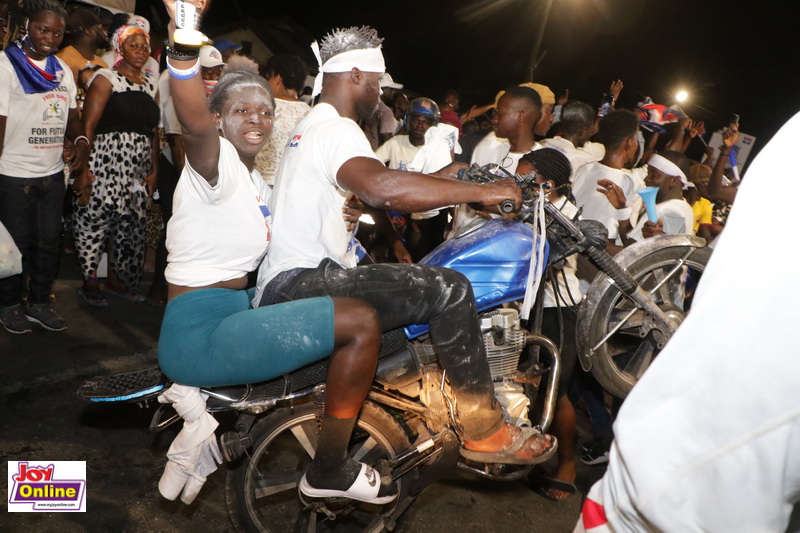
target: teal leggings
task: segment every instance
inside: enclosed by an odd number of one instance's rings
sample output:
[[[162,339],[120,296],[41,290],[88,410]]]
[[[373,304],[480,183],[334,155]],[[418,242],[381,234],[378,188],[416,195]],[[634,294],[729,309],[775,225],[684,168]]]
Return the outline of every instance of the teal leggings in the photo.
[[[334,307],[331,297],[309,298],[258,308],[250,308],[248,292],[216,288],[196,290],[177,296],[168,303],[163,320],[158,349],[160,366],[165,375],[174,381],[185,385],[210,387],[263,382],[329,356],[333,350],[334,328]]]

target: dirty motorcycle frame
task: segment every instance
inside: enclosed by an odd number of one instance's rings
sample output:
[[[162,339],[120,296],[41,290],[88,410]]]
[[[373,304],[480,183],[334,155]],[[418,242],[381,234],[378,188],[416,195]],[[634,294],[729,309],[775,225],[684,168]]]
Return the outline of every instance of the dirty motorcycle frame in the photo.
[[[533,466],[474,463],[459,457],[458,405],[428,337],[426,324],[385,333],[376,377],[349,445],[353,458],[375,465],[383,477],[398,482],[399,498],[381,507],[344,499],[309,499],[300,494],[296,485],[314,455],[319,425],[324,409],[325,360],[262,384],[203,389],[209,412],[235,411],[239,414],[233,428],[220,435],[220,446],[227,463],[226,498],[232,520],[242,531],[394,531],[420,492],[456,466],[494,480],[513,480],[526,476]],[[573,253],[584,253],[601,269],[587,294],[578,317],[578,340],[581,364],[618,395],[641,374],[684,317],[668,290],[678,277],[684,279],[689,265],[701,272],[707,258],[702,240],[687,236],[660,236],[628,248],[616,261],[603,251],[607,239],[593,223],[570,220],[547,202],[548,227],[544,263],[555,264]],[[526,327],[514,305],[524,298],[534,235],[532,228],[523,222],[531,217],[536,196],[540,193],[531,176],[513,176],[525,191],[526,205],[517,219],[480,220],[429,254],[421,263],[460,270],[472,283],[493,380],[510,418],[512,410],[518,424],[531,424],[546,432],[553,418],[560,370],[559,350],[551,340],[538,334],[541,318],[541,297]],[[77,394],[92,401],[148,403],[170,384],[157,367],[86,381]],[[613,362],[620,347],[613,342],[619,337],[640,339],[646,353],[624,352],[624,369]],[[158,432],[179,419],[169,405],[161,405],[155,413],[150,429]],[[497,180],[498,169],[471,167],[461,179],[479,183]],[[660,275],[655,277],[648,257],[674,249],[657,263]],[[635,375],[625,370],[636,359]],[[532,423],[527,415],[536,412]]]

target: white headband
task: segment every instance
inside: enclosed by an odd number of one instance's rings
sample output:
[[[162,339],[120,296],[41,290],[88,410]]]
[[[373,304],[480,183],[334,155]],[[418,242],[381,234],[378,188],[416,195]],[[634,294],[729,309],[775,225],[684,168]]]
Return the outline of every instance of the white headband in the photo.
[[[647,164],[667,175],[680,177],[684,189],[688,188],[688,182],[687,178],[681,169],[677,165],[660,155],[653,154]]]
[[[323,64],[320,54],[318,43],[315,41],[310,45],[319,65],[319,73],[316,77],[312,93],[312,97],[316,97],[322,90],[322,81],[324,73],[350,72],[354,67],[364,72],[370,72],[385,73],[385,62],[380,48],[358,49],[345,52],[336,55],[330,58]]]

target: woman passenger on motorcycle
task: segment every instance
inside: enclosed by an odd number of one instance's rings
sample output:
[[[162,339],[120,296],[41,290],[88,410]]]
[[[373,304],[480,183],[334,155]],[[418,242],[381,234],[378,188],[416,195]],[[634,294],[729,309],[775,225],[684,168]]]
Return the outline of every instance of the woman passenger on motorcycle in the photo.
[[[573,483],[576,477],[576,462],[574,456],[576,433],[574,408],[567,395],[572,379],[577,359],[577,351],[575,343],[577,310],[582,297],[576,272],[577,266],[577,256],[573,255],[563,260],[563,268],[549,267],[545,289],[542,334],[553,340],[560,348],[562,370],[554,418],[550,431],[558,440],[558,466],[553,477],[534,480],[535,490],[547,499],[558,501],[563,500],[576,491]],[[547,199],[565,215],[572,220],[578,211],[573,201],[570,185],[571,166],[567,157],[557,150],[550,148],[543,148],[526,153],[518,163],[517,172],[521,175],[535,173],[535,183],[548,185]]]
[[[223,75],[207,102],[196,54],[182,54],[169,50],[170,90],[182,129],[187,161],[174,194],[174,212],[167,230],[168,265],[165,275],[170,287],[159,343],[159,362],[164,373],[175,382],[193,386],[217,386],[262,382],[332,355],[328,369],[325,410],[317,453],[300,487],[311,496],[339,496],[383,504],[396,498],[396,487],[374,486],[374,471],[349,457],[347,447],[357,416],[369,390],[375,372],[381,339],[379,323],[374,309],[361,300],[347,298],[313,298],[253,309],[246,289],[248,273],[256,269],[266,253],[270,237],[269,188],[254,167],[254,160],[272,131],[274,101],[266,80],[251,72],[233,71]]]

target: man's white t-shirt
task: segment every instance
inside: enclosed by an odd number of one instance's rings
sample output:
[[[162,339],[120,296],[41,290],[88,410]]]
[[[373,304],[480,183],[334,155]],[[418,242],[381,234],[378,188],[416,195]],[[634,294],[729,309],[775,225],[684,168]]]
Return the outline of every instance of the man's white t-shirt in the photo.
[[[694,219],[692,208],[683,198],[678,198],[656,204],[656,209],[657,217],[663,220],[663,230],[665,234],[692,234]],[[632,239],[639,241],[643,239],[642,229],[645,223],[648,219],[646,213],[641,213],[636,225],[631,231],[628,236]]]
[[[573,194],[576,200],[577,207],[582,208],[582,218],[601,222],[608,229],[609,239],[616,239],[618,235],[618,228],[617,211],[604,194],[597,191],[597,180],[606,179],[618,185],[622,190],[626,198],[630,199],[635,189],[633,179],[623,170],[610,168],[598,162],[583,165],[576,174],[573,184]]]
[[[574,181],[575,174],[579,168],[588,163],[599,161],[603,156],[598,157],[598,151],[591,152],[587,151],[582,148],[576,148],[572,142],[562,137],[554,137],[541,141],[542,147],[552,148],[557,150],[566,156],[570,163],[571,167],[570,181]],[[601,151],[604,155],[604,150]]]
[[[61,171],[64,167],[62,156],[69,111],[77,108],[77,91],[71,70],[61,58],[55,58],[61,66],[63,75],[61,82],[55,89],[41,93],[26,94],[10,61],[4,52],[0,52],[0,115],[7,117],[2,155],[0,155],[0,174],[22,178],[34,178],[48,176]],[[39,68],[44,68],[46,62],[42,61]]]
[[[420,150],[421,146],[414,146],[410,141],[408,135],[396,135],[388,140],[375,151],[376,157],[385,163],[390,169],[408,170],[410,165]]]
[[[273,215],[273,236],[269,255],[259,270],[257,294],[253,301],[259,303],[265,286],[279,273],[293,268],[316,268],[324,258],[330,258],[346,269],[357,265],[353,236],[342,217],[342,207],[351,194],[337,182],[337,174],[341,166],[351,159],[358,157],[377,159],[364,133],[353,120],[340,116],[334,107],[321,102],[297,125],[285,150],[274,188],[270,208]]]
[[[217,183],[213,187],[193,169],[187,160],[174,194],[173,213],[168,225],[166,245],[169,252],[165,277],[170,284],[197,287],[238,278],[256,270],[261,263],[270,241],[270,222],[267,207],[271,191],[257,171],[249,172],[231,143],[221,137]]]

